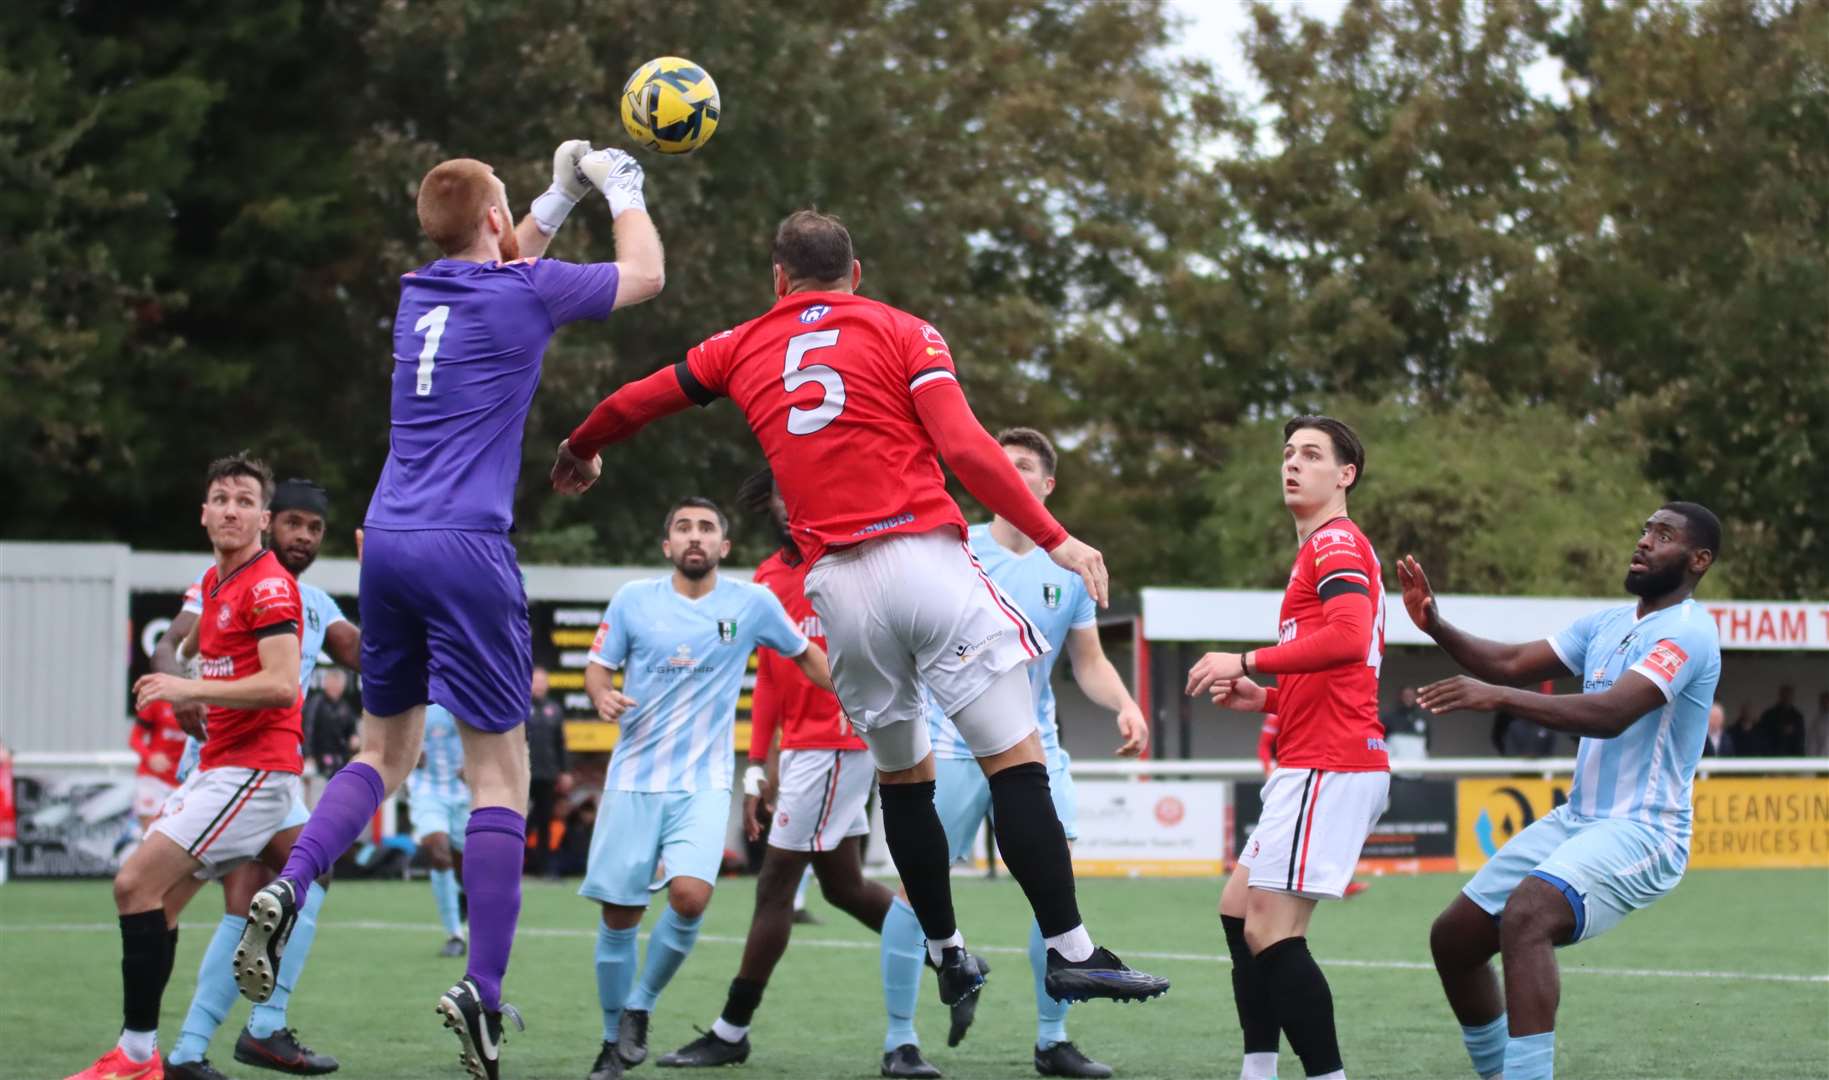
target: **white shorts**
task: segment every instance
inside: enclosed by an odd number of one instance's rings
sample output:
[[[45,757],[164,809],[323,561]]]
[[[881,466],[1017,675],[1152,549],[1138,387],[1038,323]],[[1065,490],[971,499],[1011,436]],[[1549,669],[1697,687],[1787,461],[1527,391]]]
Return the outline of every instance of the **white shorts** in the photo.
[[[166,800],[177,788],[158,777],[147,775],[137,775],[135,782],[133,805],[133,813],[138,818],[152,817],[159,814]]]
[[[1277,768],[1262,787],[1262,814],[1237,863],[1249,870],[1249,887],[1319,898],[1340,898],[1353,877],[1363,845],[1386,807],[1390,777],[1383,771],[1340,772],[1298,768]]]
[[[779,790],[774,818],[768,837],[769,846],[796,852],[822,852],[834,850],[846,837],[863,835],[870,831],[866,805],[874,784],[875,770],[868,750],[784,749],[779,756]]]
[[[805,593],[823,622],[834,683],[841,702],[861,735],[901,722],[926,724],[925,686],[946,716],[954,716],[978,697],[1001,675],[1049,651],[1047,640],[1022,611],[983,571],[961,534],[949,527],[923,533],[895,534],[824,554],[806,574]],[[993,754],[1021,740],[1034,726],[1033,711],[1009,717],[1013,736],[998,749],[973,751]],[[980,740],[996,741],[996,733],[974,732]]]
[[[234,767],[196,770],[167,799],[151,831],[164,834],[204,865],[199,877],[218,877],[241,863],[257,857],[284,827],[296,804],[302,805],[298,774]]]

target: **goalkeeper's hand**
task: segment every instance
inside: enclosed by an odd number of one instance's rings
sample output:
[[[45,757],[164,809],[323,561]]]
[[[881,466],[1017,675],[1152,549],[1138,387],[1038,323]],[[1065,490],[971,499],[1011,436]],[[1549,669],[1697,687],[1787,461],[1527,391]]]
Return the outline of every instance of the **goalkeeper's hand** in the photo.
[[[603,193],[609,203],[613,218],[630,209],[646,210],[643,188],[644,176],[642,168],[630,154],[617,149],[602,149],[593,151],[583,156],[578,163],[578,170],[590,183]]]
[[[551,236],[558,230],[575,205],[591,191],[592,186],[579,170],[578,165],[581,159],[592,152],[590,144],[587,140],[570,140],[561,144],[554,152],[552,183],[548,190],[534,200],[531,210],[537,225],[543,234]]]

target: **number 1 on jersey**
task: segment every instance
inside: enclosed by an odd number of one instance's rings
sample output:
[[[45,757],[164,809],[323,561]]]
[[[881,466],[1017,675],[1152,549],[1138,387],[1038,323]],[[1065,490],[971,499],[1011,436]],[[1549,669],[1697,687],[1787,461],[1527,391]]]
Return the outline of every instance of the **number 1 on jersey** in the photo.
[[[812,407],[790,406],[786,427],[792,435],[810,435],[826,427],[842,413],[846,402],[846,393],[842,377],[833,367],[819,364],[801,367],[801,362],[810,351],[836,346],[841,331],[834,329],[800,334],[789,339],[783,374],[784,389],[790,394],[808,383],[817,382],[825,392],[819,404]]]
[[[428,396],[432,388],[432,379],[436,356],[450,311],[449,305],[438,305],[430,310],[415,323],[414,329],[425,334],[425,342],[419,355],[415,390],[416,396]]]

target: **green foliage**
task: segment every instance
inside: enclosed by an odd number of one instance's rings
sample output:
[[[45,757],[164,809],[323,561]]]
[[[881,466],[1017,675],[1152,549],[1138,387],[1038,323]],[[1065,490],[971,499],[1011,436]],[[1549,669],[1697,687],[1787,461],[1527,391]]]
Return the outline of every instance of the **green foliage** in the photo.
[[[0,535],[122,539],[146,547],[195,546],[194,481],[209,458],[246,445],[334,492],[333,551],[344,551],[386,453],[387,378],[398,275],[430,258],[411,208],[418,177],[438,159],[465,154],[495,163],[518,206],[543,189],[551,146],[574,135],[620,145],[616,97],[627,71],[660,53],[688,54],[717,76],[726,111],[715,141],[684,160],[646,156],[649,200],[668,250],[668,289],[656,303],[557,336],[527,430],[517,512],[528,557],[606,562],[652,558],[652,516],[683,491],[727,499],[761,456],[730,406],[663,423],[608,456],[606,484],[584,501],[553,498],[544,479],[553,446],[599,396],[770,304],[765,261],[772,227],[787,210],[812,203],[848,219],[865,265],[865,292],[928,317],[949,336],[980,418],[1049,429],[1065,449],[1057,511],[1108,554],[1120,584],[1274,581],[1286,564],[1287,526],[1248,484],[1281,416],[1330,408],[1365,420],[1377,479],[1354,504],[1387,553],[1404,544],[1455,564],[1456,587],[1568,592],[1612,587],[1617,552],[1650,502],[1681,496],[1714,505],[1729,527],[1723,586],[1778,597],[1829,591],[1829,451],[1829,7],[1814,0],[1716,0],[1691,6],[1355,0],[1332,26],[1260,3],[1246,44],[1264,96],[1229,95],[1203,66],[1171,60],[1174,29],[1159,6],[1075,0],[813,0],[788,16],[767,0],[682,0],[658,26],[641,4],[440,0],[383,6],[290,0],[226,11],[194,2],[166,6],[20,3],[0,9],[0,487],[11,511]],[[575,213],[551,254],[580,261],[614,256],[606,213],[595,199]],[[1566,101],[1533,95],[1525,73],[1548,54],[1565,64]],[[739,523],[737,559],[770,546],[761,523]]]
[[[1367,446],[1367,468],[1349,501],[1351,513],[1387,563],[1413,553],[1445,591],[1514,595],[1611,595],[1617,593],[1641,523],[1663,500],[1639,472],[1637,448],[1611,430],[1546,409],[1459,410],[1425,415],[1404,406],[1353,404],[1334,414],[1353,425]],[[1296,543],[1291,522],[1280,496],[1282,420],[1241,424],[1230,437],[1226,464],[1209,476],[1205,488],[1213,509],[1191,538],[1196,550],[1215,553],[1206,580],[1273,589],[1286,582]]]

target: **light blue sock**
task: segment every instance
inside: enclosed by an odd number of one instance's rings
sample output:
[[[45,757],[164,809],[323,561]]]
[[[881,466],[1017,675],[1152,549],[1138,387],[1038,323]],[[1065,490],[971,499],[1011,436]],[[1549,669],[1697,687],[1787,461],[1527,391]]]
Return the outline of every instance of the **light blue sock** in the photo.
[[[805,910],[806,900],[809,883],[814,877],[813,866],[809,863],[804,869],[803,874],[797,887],[793,901],[793,910],[798,911]]]
[[[680,916],[670,907],[665,908],[650,934],[647,952],[640,976],[624,1007],[641,1011],[652,1011],[659,995],[679,969],[695,944],[703,918],[688,920]]]
[[[1033,974],[1037,1011],[1037,1049],[1046,1050],[1059,1043],[1068,1041],[1065,1023],[1069,1007],[1068,1002],[1054,1000],[1045,991],[1046,959],[1047,948],[1038,924],[1032,921],[1028,947],[1028,955]]]
[[[459,888],[455,869],[433,869],[428,874],[440,920],[448,936],[460,936],[462,929],[460,913]]]
[[[1508,1037],[1506,1014],[1502,1012],[1493,1022],[1478,1026],[1461,1026],[1463,1041],[1477,1074],[1484,1080],[1488,1080],[1501,1073],[1504,1067]]]
[[[611,1042],[618,1041],[623,1002],[627,999],[634,980],[637,958],[637,929],[611,930],[599,920],[595,959],[597,984],[604,1023],[604,1039]]]
[[[1553,1080],[1554,1031],[1520,1037],[1510,1037],[1505,1048],[1503,1072],[1506,1080]]]
[[[925,936],[914,910],[898,895],[886,913],[881,932],[881,970],[887,1021],[884,1049],[887,1053],[904,1044],[919,1044],[914,1021],[926,951]]]
[[[204,1058],[211,1040],[233,1007],[239,992],[232,973],[232,958],[248,920],[244,917],[224,914],[216,928],[199,965],[196,988],[178,1040],[169,1058],[176,1063],[193,1063]]]
[[[287,1027],[287,1007],[289,999],[306,964],[315,938],[319,914],[327,895],[326,889],[315,881],[310,887],[282,956],[274,991],[268,1002],[256,1005],[251,1012],[248,1028],[257,1038],[264,1038],[280,1028]]]

